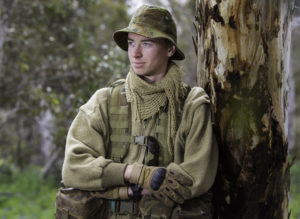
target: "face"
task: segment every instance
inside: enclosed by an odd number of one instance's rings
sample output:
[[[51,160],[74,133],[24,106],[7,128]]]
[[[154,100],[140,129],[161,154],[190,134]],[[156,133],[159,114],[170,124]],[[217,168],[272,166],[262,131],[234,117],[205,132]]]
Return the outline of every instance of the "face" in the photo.
[[[128,54],[129,60],[133,69],[136,74],[141,76],[145,80],[149,82],[156,82],[162,79],[166,72],[169,58],[174,54],[175,50],[175,46],[170,43],[167,43],[164,39],[160,38],[149,38],[133,33],[128,33]]]

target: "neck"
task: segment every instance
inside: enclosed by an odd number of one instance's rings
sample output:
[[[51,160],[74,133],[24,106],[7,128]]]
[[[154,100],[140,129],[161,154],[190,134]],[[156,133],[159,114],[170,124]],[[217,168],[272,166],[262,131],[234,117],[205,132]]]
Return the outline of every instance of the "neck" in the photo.
[[[140,78],[147,82],[152,84],[158,82],[162,80],[166,74],[168,70],[169,63],[167,63],[163,69],[161,73],[153,75],[148,75],[150,76],[144,75],[140,75]]]
[[[166,73],[162,74],[153,76],[140,76],[143,80],[147,82],[152,84],[158,82],[162,80]]]

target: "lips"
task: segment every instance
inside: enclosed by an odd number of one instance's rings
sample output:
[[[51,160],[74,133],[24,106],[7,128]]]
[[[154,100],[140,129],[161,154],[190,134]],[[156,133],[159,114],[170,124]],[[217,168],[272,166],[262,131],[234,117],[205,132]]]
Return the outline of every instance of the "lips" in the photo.
[[[133,66],[136,68],[140,68],[144,66],[145,64],[145,62],[133,62]]]

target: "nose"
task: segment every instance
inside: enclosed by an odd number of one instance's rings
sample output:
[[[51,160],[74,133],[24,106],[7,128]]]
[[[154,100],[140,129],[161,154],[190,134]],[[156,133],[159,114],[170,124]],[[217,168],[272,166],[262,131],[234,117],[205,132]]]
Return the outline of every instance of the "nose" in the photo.
[[[141,46],[140,45],[136,45],[133,49],[132,53],[133,51],[133,54],[132,54],[134,58],[138,58],[142,56]]]

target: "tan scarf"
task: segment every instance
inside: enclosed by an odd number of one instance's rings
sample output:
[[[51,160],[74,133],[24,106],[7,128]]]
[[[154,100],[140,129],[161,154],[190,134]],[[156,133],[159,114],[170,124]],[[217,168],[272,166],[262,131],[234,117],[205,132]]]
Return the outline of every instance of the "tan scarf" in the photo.
[[[181,71],[177,65],[173,62],[170,62],[167,73],[161,81],[151,84],[145,81],[135,74],[132,69],[130,71],[127,76],[125,84],[126,88],[126,93],[127,101],[132,103],[134,107],[137,106],[137,114],[135,119],[144,120],[150,118],[160,111],[160,109],[168,104],[168,148],[173,157],[173,150],[176,132],[178,128],[181,117],[182,111],[182,107],[181,105],[185,94],[183,85],[181,77]]]

